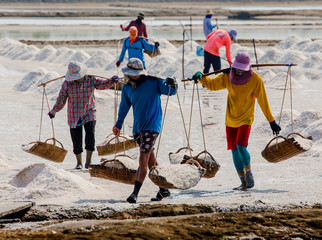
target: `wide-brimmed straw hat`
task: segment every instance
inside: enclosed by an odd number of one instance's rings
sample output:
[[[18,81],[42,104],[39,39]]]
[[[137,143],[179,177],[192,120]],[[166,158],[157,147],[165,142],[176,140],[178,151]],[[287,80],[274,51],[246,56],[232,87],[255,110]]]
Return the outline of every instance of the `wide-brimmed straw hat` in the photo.
[[[133,76],[146,75],[146,71],[143,66],[143,64],[141,60],[137,58],[130,58],[128,62],[126,67],[124,68],[122,68],[122,72],[126,75]]]
[[[82,66],[82,64],[77,62],[70,62],[68,66],[68,69],[65,76],[65,80],[68,81],[68,82],[77,80],[83,78],[86,74],[87,70],[86,67]]]
[[[207,15],[211,15],[209,14],[213,15],[214,14],[211,9],[208,9],[207,11]]]
[[[250,57],[248,53],[244,52],[241,52],[236,55],[235,60],[232,65],[232,69],[233,68],[239,69],[245,71],[249,71],[251,66],[250,61]]]

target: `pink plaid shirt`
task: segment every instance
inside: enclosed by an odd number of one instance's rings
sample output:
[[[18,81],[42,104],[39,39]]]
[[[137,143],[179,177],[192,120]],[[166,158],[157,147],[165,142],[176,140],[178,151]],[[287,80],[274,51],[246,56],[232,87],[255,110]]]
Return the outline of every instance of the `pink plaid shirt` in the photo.
[[[80,85],[74,82],[70,82],[64,81],[60,91],[59,95],[53,109],[49,112],[55,115],[56,112],[59,112],[65,105],[68,98],[68,125],[72,128],[76,128],[78,120],[81,119],[83,124],[87,123],[87,122],[96,120],[96,102],[94,94],[94,90],[97,89],[103,90],[108,89],[113,86],[113,82],[109,80],[100,80],[86,75],[85,79]]]

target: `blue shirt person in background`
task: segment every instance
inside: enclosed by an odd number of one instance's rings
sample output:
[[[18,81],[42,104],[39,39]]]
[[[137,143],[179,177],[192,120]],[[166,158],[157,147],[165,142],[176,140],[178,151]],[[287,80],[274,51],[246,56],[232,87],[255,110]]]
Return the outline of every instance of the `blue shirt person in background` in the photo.
[[[176,80],[168,77],[165,81],[156,77],[146,75],[146,72],[140,59],[136,58],[130,58],[126,67],[121,69],[128,81],[126,85],[125,83],[122,88],[122,96],[118,114],[118,118],[115,125],[112,130],[115,135],[118,136],[122,127],[124,120],[132,106],[133,112],[133,135],[140,147],[139,167],[136,174],[136,179],[133,193],[126,199],[130,203],[136,203],[138,194],[147,174],[148,168],[151,169],[153,166],[158,165],[153,149],[156,140],[161,130],[162,118],[161,95],[175,95],[177,90],[177,85]],[[159,201],[171,195],[169,190],[161,187],[156,197],[151,199],[153,201]]]
[[[207,14],[204,19],[203,24],[203,29],[205,37],[207,38],[207,37],[217,25],[212,25],[211,20],[213,14],[214,14],[211,9],[208,9],[207,12]]]

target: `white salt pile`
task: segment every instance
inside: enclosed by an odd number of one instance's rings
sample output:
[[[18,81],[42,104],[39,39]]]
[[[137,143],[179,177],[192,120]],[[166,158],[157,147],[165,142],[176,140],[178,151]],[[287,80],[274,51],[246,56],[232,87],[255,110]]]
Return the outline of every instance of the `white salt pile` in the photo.
[[[283,53],[279,50],[275,48],[269,48],[264,54],[263,56],[259,58],[258,62],[261,63],[274,63],[278,62],[278,61],[283,55]]]
[[[101,160],[102,162],[106,160],[107,160],[105,164],[104,162],[104,166],[110,168],[124,169],[124,165],[127,169],[135,171],[138,169],[139,165],[138,161],[135,160],[129,157],[125,156],[117,156],[116,155],[115,160],[119,160],[118,161],[114,161],[114,159],[108,158],[104,158]]]
[[[291,36],[277,44],[277,48],[283,49],[287,49],[292,47],[301,41],[301,40],[298,36],[294,35],[295,36]]]
[[[184,161],[184,156],[186,155],[192,157],[196,155],[194,151],[192,150],[186,149],[182,149],[177,153],[169,153],[169,158],[170,164],[180,164],[183,159]]]
[[[159,165],[155,168],[157,171],[159,176],[161,176],[165,178],[168,183],[173,184],[176,188],[181,189],[188,189],[197,185],[200,180],[202,175],[202,171],[195,166],[188,164],[179,164],[175,165]],[[156,171],[152,173],[154,174]]]
[[[293,136],[295,140],[301,147],[301,149],[302,147],[304,151],[307,151],[311,149],[313,145],[313,141],[309,139],[303,138],[302,137],[297,135],[293,135]]]
[[[74,61],[82,63],[87,61],[90,57],[90,55],[84,51],[83,50],[79,50],[77,51],[73,54],[73,55],[64,61],[64,63],[66,66],[70,63],[68,62]]]
[[[322,53],[322,40],[315,40],[315,41],[309,44],[304,50],[306,52],[317,52]]]
[[[94,185],[83,178],[79,176],[61,169],[56,168],[46,163],[36,163],[38,164],[33,164],[26,167],[16,174],[13,179],[9,182],[15,189],[12,195],[17,199],[29,199],[52,198],[59,197],[68,196],[68,198],[80,196],[82,194],[93,194],[102,191],[107,191],[95,185]]]
[[[116,63],[115,57],[106,51],[100,50],[96,52],[85,62],[85,65],[90,68],[100,68],[105,66],[115,61]]]
[[[52,45],[47,45],[36,54],[33,59],[35,61],[44,61],[50,56],[56,53],[56,49],[51,46]]]
[[[175,63],[175,58],[171,56],[162,55],[158,55],[152,60],[154,60],[151,64],[147,69],[147,70],[150,75],[163,76],[167,76],[167,73],[165,72],[164,71],[165,68],[170,65]]]
[[[312,40],[310,39],[305,39],[301,41],[296,44],[293,48],[293,49],[302,51],[304,49],[308,47],[312,42]]]
[[[290,86],[290,78],[287,73],[288,72],[282,72],[280,73],[279,73],[274,77],[268,81],[265,82],[266,86],[271,88],[284,90],[286,86],[286,89],[289,90]],[[291,80],[292,88],[293,89],[298,89],[303,87],[295,78],[292,74]],[[287,80],[287,84],[285,87],[286,79]]]
[[[295,50],[292,50],[288,51],[279,59],[277,63],[287,64],[291,64],[291,63],[300,65],[306,60],[306,56],[299,51]]]

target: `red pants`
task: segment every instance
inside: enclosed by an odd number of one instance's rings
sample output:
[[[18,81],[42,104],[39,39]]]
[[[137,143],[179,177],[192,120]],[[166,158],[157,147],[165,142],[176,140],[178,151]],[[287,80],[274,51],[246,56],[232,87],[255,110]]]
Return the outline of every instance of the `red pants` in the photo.
[[[251,128],[251,126],[249,125],[242,125],[242,126],[235,128],[226,126],[226,131],[227,145],[227,149],[229,150],[233,149],[237,149],[236,144],[246,147],[248,146],[248,141]]]

